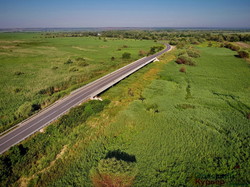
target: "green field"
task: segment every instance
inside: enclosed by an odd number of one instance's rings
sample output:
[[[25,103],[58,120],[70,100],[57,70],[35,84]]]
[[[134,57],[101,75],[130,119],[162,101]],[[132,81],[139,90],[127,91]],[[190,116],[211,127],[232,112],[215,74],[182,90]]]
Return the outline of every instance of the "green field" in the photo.
[[[148,51],[154,45],[153,41],[136,40],[123,39],[125,40],[111,39],[100,39],[97,37],[69,37],[47,38],[45,33],[1,33],[0,38],[0,130],[1,132],[27,117],[41,108],[45,107],[74,89],[89,82],[130,62],[141,57],[137,56],[140,50]],[[121,57],[124,52],[131,52],[131,59],[125,61]]]
[[[201,56],[197,61],[197,65],[193,67],[187,67],[187,73],[179,72],[180,66],[173,62],[164,66],[157,80],[153,81],[142,93],[143,101],[138,98],[125,109],[114,115],[115,121],[104,130],[102,138],[92,142],[77,152],[76,160],[63,167],[58,166],[57,170],[65,170],[60,174],[56,175],[52,173],[43,174],[39,184],[49,184],[53,186],[68,185],[87,186],[91,184],[89,180],[89,170],[110,151],[119,150],[135,156],[139,171],[133,186],[201,186],[201,182],[215,182],[228,185],[245,185],[249,184],[248,172],[250,167],[249,162],[249,151],[250,123],[246,116],[250,113],[249,88],[250,69],[248,64],[244,60],[234,57],[235,53],[227,49],[200,47]],[[133,89],[131,85],[138,75],[134,75],[103,95],[104,98],[114,98],[112,107],[116,107],[117,103],[122,102],[122,97],[118,98],[120,94],[131,95],[127,92],[118,92],[125,87],[129,90]],[[106,123],[101,120],[93,124],[102,126]],[[54,179],[50,182],[46,181],[52,175]],[[108,108],[108,113],[115,110]]]
[[[160,78],[156,80],[143,92],[144,102],[138,101],[133,102],[126,111],[121,113],[118,121],[113,125],[117,128],[122,127],[128,131],[132,128],[134,133],[127,133],[119,144],[114,143],[114,146],[128,153],[136,156],[140,172],[135,182],[135,186],[180,186],[185,185],[192,186],[195,184],[200,185],[200,183],[195,183],[196,179],[204,181],[208,180],[213,181],[220,181],[224,182],[228,185],[233,184],[240,184],[245,185],[250,183],[248,174],[250,167],[249,158],[250,122],[247,118],[250,112],[250,87],[249,83],[250,77],[250,67],[245,61],[234,57],[234,52],[225,49],[213,48],[200,48],[201,56],[197,61],[197,66],[193,67],[187,67],[187,72],[183,73],[179,72],[180,66],[173,62],[167,65],[160,74]]]
[[[200,51],[200,57],[195,59],[195,66],[180,65],[175,62],[176,57],[182,50],[177,49],[162,56],[160,62],[155,62],[145,67],[105,92],[101,96],[105,101],[92,101],[76,108],[53,124],[44,129],[43,133],[37,133],[17,146],[12,148],[0,157],[0,186],[92,186],[90,171],[97,166],[100,161],[112,153],[125,153],[134,158],[138,171],[133,186],[205,186],[205,183],[214,183],[227,186],[233,185],[246,186],[250,184],[248,175],[250,167],[249,157],[250,125],[250,83],[250,63],[235,56],[238,53],[228,49],[216,47],[216,42],[209,48],[206,43],[195,47]],[[181,67],[185,67],[186,72],[180,72]]]

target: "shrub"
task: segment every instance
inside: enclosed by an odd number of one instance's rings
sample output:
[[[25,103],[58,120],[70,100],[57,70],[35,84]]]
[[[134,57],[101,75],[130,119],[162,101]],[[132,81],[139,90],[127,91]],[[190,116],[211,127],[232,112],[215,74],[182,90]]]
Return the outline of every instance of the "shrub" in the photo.
[[[185,55],[186,54],[186,50],[181,50],[178,54],[178,56]]]
[[[198,50],[191,49],[193,50],[187,50],[187,53],[189,57],[197,58],[200,57],[200,54]]]
[[[178,44],[177,41],[173,40],[172,40],[168,43],[171,45],[177,45]]]
[[[33,108],[32,109],[32,104],[30,102],[26,102],[20,106],[16,112],[16,116],[19,118],[20,117],[27,117],[31,115]]]
[[[155,46],[151,47],[151,48],[148,54],[149,55],[151,55],[156,53],[164,49],[164,47],[162,46]]]
[[[182,41],[180,42],[178,42],[176,47],[178,48],[176,49],[181,49],[185,47],[186,43],[187,42]]]
[[[115,59],[115,57],[113,55],[111,58],[111,61],[114,61]]]
[[[226,43],[225,46],[225,47],[234,51],[239,51],[240,49],[240,47],[236,45],[234,45],[230,43]]]
[[[123,59],[130,59],[131,58],[131,54],[127,52],[124,52],[122,56]]]
[[[195,61],[191,58],[190,57],[185,55],[182,55],[178,57],[176,61],[177,64],[183,64],[193,66],[195,66]]]
[[[181,67],[179,71],[183,73],[186,73],[186,68],[185,67]]]
[[[240,58],[249,58],[249,53],[246,51],[239,51],[238,54]]]

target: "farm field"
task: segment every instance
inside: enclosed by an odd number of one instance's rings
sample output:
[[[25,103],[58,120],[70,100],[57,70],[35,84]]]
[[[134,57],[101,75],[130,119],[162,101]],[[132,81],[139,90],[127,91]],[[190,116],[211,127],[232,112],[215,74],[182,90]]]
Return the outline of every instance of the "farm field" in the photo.
[[[250,109],[249,92],[250,87],[249,83],[250,75],[249,63],[242,59],[235,57],[237,53],[228,49],[215,47],[205,47],[201,45],[197,47],[201,57],[197,58],[195,66],[179,65],[174,60],[181,50],[176,50],[161,57],[161,61],[149,65],[121,82],[101,95],[105,102],[96,101],[82,106],[73,110],[69,114],[45,129],[45,133],[38,133],[20,145],[13,148],[1,158],[3,168],[8,168],[6,163],[10,164],[12,171],[6,169],[2,176],[6,176],[4,182],[9,182],[9,184],[49,186],[91,186],[91,172],[98,164],[101,159],[107,158],[107,155],[122,155],[133,159],[138,171],[132,186],[201,186],[208,181],[221,185],[238,185],[245,186],[250,182],[247,174],[249,170],[249,151],[248,147],[250,134],[250,124],[249,117]],[[185,72],[180,72],[181,67],[185,67]],[[39,145],[43,146],[43,151],[39,150]]]
[[[156,44],[152,41],[121,39],[103,39],[96,37],[68,37],[50,38],[44,33],[0,33],[0,84],[1,88],[0,93],[0,132],[2,132],[10,127],[26,118],[40,109],[45,107],[67,94],[71,91],[79,87],[135,60],[140,58],[138,54],[140,50],[149,51],[150,48]],[[125,51],[131,54],[131,58],[127,60],[122,59],[122,55]]]

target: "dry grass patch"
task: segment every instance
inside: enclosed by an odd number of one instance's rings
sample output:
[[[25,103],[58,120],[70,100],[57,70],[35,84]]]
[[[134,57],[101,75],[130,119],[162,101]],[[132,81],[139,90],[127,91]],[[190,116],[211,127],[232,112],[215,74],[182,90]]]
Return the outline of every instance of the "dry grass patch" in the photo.
[[[237,45],[244,48],[250,48],[250,45],[246,43],[242,42],[236,42]]]
[[[94,49],[89,49],[76,46],[72,46],[72,48],[77,49],[83,51],[94,52],[98,51]]]

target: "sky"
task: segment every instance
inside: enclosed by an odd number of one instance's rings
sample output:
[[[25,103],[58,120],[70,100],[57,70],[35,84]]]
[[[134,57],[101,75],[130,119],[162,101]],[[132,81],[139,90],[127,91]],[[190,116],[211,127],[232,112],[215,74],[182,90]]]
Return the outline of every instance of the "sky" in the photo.
[[[225,27],[250,28],[250,0],[0,0],[0,28],[27,28],[84,27]]]

